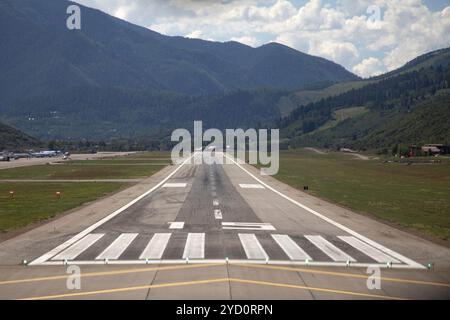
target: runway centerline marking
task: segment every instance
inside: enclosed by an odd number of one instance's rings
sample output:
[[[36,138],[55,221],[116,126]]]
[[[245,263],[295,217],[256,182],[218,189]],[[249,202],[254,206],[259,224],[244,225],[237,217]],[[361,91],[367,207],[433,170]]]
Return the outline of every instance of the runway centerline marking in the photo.
[[[185,222],[168,222],[169,226],[169,229],[183,229],[184,227]]]
[[[221,210],[217,209],[214,210],[215,219],[220,220],[222,220],[223,216],[222,218],[222,214]]]
[[[346,232],[364,242],[375,248],[380,250],[385,253],[401,261],[406,264],[410,267],[420,269],[426,269],[426,267],[376,242],[343,225],[306,206],[279,191],[267,184],[250,172],[237,162],[230,156],[225,153],[223,155],[227,158],[250,176],[256,181],[268,189],[275,193],[281,197],[303,209],[321,219]]]

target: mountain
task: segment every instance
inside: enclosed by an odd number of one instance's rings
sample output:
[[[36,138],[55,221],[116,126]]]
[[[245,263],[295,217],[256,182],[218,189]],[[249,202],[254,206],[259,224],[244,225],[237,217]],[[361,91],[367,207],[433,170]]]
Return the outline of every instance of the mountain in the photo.
[[[97,10],[81,6],[81,30],[68,30],[65,23],[67,6],[72,3],[62,0],[3,0],[0,4],[1,49],[0,72],[4,75],[0,81],[2,92],[0,103],[13,103],[23,96],[38,96],[85,86],[135,88],[171,91],[188,94],[221,93],[228,90],[266,88],[279,89],[294,89],[316,81],[346,81],[358,78],[340,66],[325,59],[308,55],[276,43],[271,43],[255,49],[236,42],[222,43],[168,36],[128,23]]]
[[[315,145],[330,148],[346,147],[362,150],[384,150],[401,144],[450,143],[450,66],[449,49],[444,49],[418,58],[399,69],[379,77],[365,81],[363,86],[353,82],[353,88],[349,88],[336,95],[330,95],[320,100],[303,105],[297,108],[286,117],[280,119],[277,124],[282,130],[282,135],[288,145],[294,147]]]
[[[34,138],[14,128],[4,124],[0,122],[0,151],[5,150],[21,150],[25,148],[29,148],[33,147],[40,146],[40,142]]]
[[[283,116],[287,116],[296,108],[301,105],[306,105],[329,97],[334,96],[375,83],[382,80],[405,73],[416,71],[429,67],[446,66],[450,64],[450,48],[445,48],[421,55],[399,68],[387,73],[367,79],[337,83],[333,84],[322,83],[322,86],[314,86],[317,88],[304,88],[294,92],[285,98],[280,111]]]

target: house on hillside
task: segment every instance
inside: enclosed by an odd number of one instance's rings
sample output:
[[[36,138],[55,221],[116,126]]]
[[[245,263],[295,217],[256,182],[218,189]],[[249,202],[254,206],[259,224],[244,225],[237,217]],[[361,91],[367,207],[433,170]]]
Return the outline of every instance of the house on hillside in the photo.
[[[450,154],[450,146],[448,146],[441,144],[427,144],[421,147],[422,154],[423,153],[430,155],[446,154]]]

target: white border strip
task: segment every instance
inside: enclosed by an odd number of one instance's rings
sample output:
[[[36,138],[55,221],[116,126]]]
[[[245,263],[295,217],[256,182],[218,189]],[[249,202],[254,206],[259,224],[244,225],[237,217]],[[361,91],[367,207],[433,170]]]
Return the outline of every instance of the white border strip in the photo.
[[[234,259],[191,259],[185,260],[179,259],[153,260],[147,259],[149,260],[109,260],[108,262],[102,261],[82,261],[84,260],[76,261],[47,261],[40,264],[41,265],[50,266],[73,265],[137,265],[172,264],[174,265],[187,264],[252,264],[283,265],[321,267],[339,267],[362,268],[367,268],[373,266],[382,268],[403,269],[417,269],[417,267],[403,264],[392,264],[392,265],[376,263],[352,263],[348,264],[345,262],[336,262],[300,261],[278,260],[256,260]]]
[[[225,156],[255,180],[267,188],[285,199],[307,211],[311,213],[321,219],[350,234],[364,242],[405,263],[411,267],[421,269],[426,269],[426,267],[398,253],[375,242],[345,226],[339,223],[300,203],[287,196],[265,183],[247,170],[228,155],[224,153]]]
[[[67,248],[103,224],[107,222],[147,196],[160,187],[185,165],[189,161],[194,157],[196,153],[195,153],[189,157],[185,160],[174,170],[165,178],[152,188],[112,213],[97,222],[79,233],[62,244],[31,262],[29,265],[36,265],[41,264]]]

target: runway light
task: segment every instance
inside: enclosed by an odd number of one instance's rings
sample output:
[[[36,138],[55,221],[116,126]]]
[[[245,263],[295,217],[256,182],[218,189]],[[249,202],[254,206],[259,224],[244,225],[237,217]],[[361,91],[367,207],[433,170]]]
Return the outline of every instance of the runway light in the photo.
[[[13,199],[14,197],[15,192],[13,191],[9,191],[10,198]]]
[[[349,267],[350,267],[350,260],[347,260],[346,262],[346,266]]]
[[[66,259],[65,258],[63,264],[66,265],[68,264],[68,260]]]
[[[387,262],[387,268],[392,268],[392,262]]]
[[[434,265],[435,264],[431,262],[427,264],[427,269],[429,270],[433,269]]]
[[[149,259],[147,257],[145,260],[146,264],[149,264]]]
[[[226,260],[226,264],[230,263],[229,262],[229,258],[227,257],[224,259]]]
[[[309,264],[309,259],[305,259],[305,265],[308,266]]]
[[[61,192],[58,191],[55,193],[57,198],[59,199],[61,196]]]
[[[266,261],[265,261],[267,265],[269,262],[269,258],[266,258]]]
[[[185,262],[186,260],[186,264],[189,264],[189,258],[187,256]]]
[[[104,263],[107,264],[108,264],[109,260],[106,258],[105,260],[104,258]]]
[[[28,265],[28,261],[25,259],[22,260],[22,265]]]

